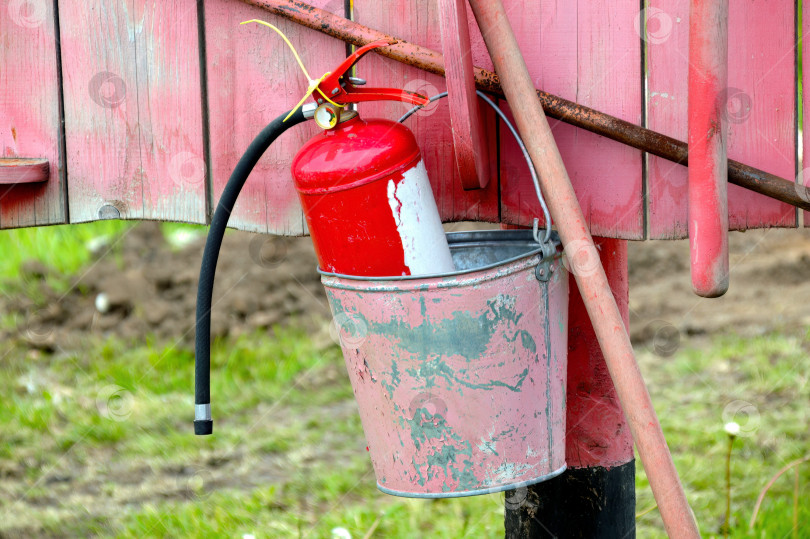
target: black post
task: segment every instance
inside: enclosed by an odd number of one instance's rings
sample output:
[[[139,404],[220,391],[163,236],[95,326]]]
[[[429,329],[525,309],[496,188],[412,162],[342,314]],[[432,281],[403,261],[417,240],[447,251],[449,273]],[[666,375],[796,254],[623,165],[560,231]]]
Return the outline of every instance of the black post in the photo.
[[[586,468],[571,468],[559,476],[543,483],[506,492],[505,503],[505,539],[592,538],[635,538],[635,460],[625,464],[611,468],[596,467]]]

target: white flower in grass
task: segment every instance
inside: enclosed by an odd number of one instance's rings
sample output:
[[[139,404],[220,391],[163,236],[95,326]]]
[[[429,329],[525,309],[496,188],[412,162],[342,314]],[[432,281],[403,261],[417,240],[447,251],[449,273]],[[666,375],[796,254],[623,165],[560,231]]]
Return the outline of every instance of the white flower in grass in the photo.
[[[110,309],[110,302],[109,298],[107,294],[102,292],[97,295],[95,299],[95,307],[98,312],[102,314],[107,313]]]
[[[351,533],[345,528],[341,527],[336,527],[331,530],[332,535],[332,539],[352,539]]]
[[[740,425],[736,422],[732,421],[725,424],[724,429],[729,436],[734,437],[740,434],[741,430]]]

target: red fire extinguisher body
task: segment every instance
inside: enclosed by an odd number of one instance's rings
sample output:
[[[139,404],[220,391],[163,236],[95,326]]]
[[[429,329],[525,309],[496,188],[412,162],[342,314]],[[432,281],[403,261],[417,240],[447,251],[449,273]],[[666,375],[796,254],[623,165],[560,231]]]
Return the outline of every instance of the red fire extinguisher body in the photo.
[[[363,276],[396,276],[453,271],[452,261],[417,143],[409,129],[398,123],[381,119],[364,120],[354,117],[315,136],[302,147],[293,160],[292,172],[322,271]]]

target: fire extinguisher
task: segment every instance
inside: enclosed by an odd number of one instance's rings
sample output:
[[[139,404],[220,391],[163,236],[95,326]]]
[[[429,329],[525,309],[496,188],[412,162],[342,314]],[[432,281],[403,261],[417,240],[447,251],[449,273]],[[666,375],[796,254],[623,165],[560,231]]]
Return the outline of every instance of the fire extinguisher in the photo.
[[[213,216],[203,256],[198,289],[195,346],[195,434],[203,435],[212,433],[210,398],[210,314],[216,265],[227,222],[247,177],[265,151],[282,132],[311,118],[324,130],[304,145],[293,159],[292,172],[321,269],[328,272],[361,276],[396,276],[451,272],[454,267],[433,195],[415,138],[408,128],[397,122],[380,119],[362,120],[356,112],[345,108],[347,104],[386,100],[422,105],[429,103],[427,97],[397,89],[360,87],[364,82],[348,76],[349,71],[362,56],[377,47],[389,45],[389,41],[377,41],[360,48],[316,84],[316,102],[278,117],[257,136],[240,159],[223,192]]]
[[[384,88],[358,88],[365,82],[345,76],[353,65],[370,50],[389,43],[383,41],[369,44],[359,49],[318,85],[323,96],[330,96],[331,102],[320,96],[314,119],[324,131],[314,137],[303,146],[293,160],[292,172],[321,269],[328,272],[361,276],[400,276],[454,271],[453,263],[419,148],[411,131],[400,123],[384,119],[362,120],[355,110],[346,110],[340,105],[389,99],[423,106],[428,101],[425,97],[400,90]]]

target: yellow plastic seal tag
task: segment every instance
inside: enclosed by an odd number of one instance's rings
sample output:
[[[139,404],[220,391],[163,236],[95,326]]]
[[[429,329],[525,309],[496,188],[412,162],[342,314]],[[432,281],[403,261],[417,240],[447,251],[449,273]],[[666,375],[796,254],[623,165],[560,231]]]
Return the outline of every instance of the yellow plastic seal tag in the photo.
[[[326,101],[337,107],[341,108],[344,106],[334,102],[319,88],[319,84],[332,73],[329,71],[314,81],[308,72],[295,48],[285,34],[279,29],[270,23],[255,19],[253,19],[239,23],[242,25],[250,23],[257,23],[269,27],[278,33],[291,50],[297,62],[308,81],[308,88],[304,96],[297,104],[284,120],[285,121],[289,119],[305,102],[313,93],[317,90]]]

